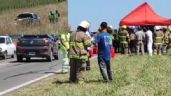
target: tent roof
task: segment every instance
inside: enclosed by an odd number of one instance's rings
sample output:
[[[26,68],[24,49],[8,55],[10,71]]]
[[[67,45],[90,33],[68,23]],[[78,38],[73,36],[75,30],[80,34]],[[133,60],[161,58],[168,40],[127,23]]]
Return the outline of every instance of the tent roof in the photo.
[[[170,25],[171,23],[170,19],[165,18],[160,16],[154,12],[154,11],[151,7],[146,1],[145,3],[144,3],[135,9],[126,16],[120,21],[120,25],[128,25],[132,26],[145,25]]]

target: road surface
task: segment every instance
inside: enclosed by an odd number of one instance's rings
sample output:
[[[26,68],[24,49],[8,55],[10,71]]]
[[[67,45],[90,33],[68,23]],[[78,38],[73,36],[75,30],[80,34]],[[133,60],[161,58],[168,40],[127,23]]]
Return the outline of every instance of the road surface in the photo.
[[[0,96],[5,93],[12,89],[9,88],[14,88],[15,90],[15,87],[26,83],[28,82],[49,74],[51,74],[55,72],[60,70],[61,68],[62,62],[61,58],[63,57],[59,57],[59,60],[53,60],[52,62],[48,62],[44,59],[40,58],[32,58],[34,59],[30,61],[32,62],[16,62],[16,58],[12,59],[0,60]]]

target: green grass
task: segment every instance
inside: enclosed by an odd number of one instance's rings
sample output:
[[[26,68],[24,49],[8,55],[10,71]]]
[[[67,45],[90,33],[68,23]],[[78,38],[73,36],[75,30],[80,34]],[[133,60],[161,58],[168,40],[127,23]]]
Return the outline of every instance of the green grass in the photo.
[[[16,96],[171,96],[171,56],[155,56],[151,57],[147,56],[136,56],[117,55],[117,57],[112,61],[112,65],[114,80],[113,82],[108,84],[103,82],[102,83],[102,78],[100,74],[98,66],[96,61],[92,61],[92,70],[86,73],[85,83],[82,85],[76,84],[72,84],[68,83],[69,74],[58,74],[52,77],[48,78],[28,87],[26,87],[11,95]]]
[[[0,12],[5,10],[12,9],[16,9],[23,8],[32,7],[40,5],[50,4],[60,2],[65,1],[67,0],[0,0]]]

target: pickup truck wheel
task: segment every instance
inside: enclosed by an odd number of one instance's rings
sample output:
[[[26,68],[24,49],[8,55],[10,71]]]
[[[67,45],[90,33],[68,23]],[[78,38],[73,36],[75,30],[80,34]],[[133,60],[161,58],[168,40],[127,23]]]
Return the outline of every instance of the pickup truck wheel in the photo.
[[[50,62],[52,61],[52,52],[50,52],[50,53],[47,57],[47,61]]]
[[[17,61],[20,62],[24,59],[20,56],[17,56]]]
[[[27,59],[26,57],[26,61],[29,62],[31,60],[29,56]]]
[[[14,54],[10,57],[13,58],[15,57]]]
[[[58,55],[54,55],[55,60],[58,60],[59,59]]]

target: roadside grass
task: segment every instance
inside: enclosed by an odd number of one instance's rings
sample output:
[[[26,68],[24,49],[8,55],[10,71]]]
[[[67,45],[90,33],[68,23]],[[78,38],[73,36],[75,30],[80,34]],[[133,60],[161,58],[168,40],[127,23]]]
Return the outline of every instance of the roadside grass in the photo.
[[[10,35],[14,35],[19,34],[19,35],[24,34],[47,34],[45,33],[54,34],[58,34],[64,31],[66,31],[68,23],[68,12],[67,1],[64,1],[64,2],[49,4],[42,5],[38,6],[34,6],[29,8],[13,9],[10,9],[2,12],[2,14],[0,14],[0,30],[0,35],[6,35],[6,34]],[[40,25],[32,26],[21,26],[16,24],[15,20],[17,15],[24,12],[32,12],[38,14],[38,16],[40,16],[41,21],[40,19],[41,24]],[[60,14],[60,15],[58,23],[53,24],[49,22],[48,17],[48,13],[51,11],[55,12],[53,11],[58,10]],[[50,0],[45,0],[48,1]],[[40,1],[42,0],[38,0]]]
[[[85,83],[81,85],[79,84],[72,84],[68,83],[69,74],[57,74],[51,77],[21,89],[10,95],[13,96],[171,96],[171,60],[171,56],[155,56],[151,57],[147,56],[140,56],[132,55],[134,56],[122,55],[117,55],[115,59],[113,60],[112,61],[112,65],[114,80],[112,83],[104,83],[102,80],[97,63],[97,61],[92,61],[92,70],[87,72],[86,71]]]
[[[60,2],[65,0],[14,0],[16,1],[12,0],[0,0],[0,12],[1,12],[5,10],[12,9],[16,9],[30,7],[42,5],[50,4]]]

